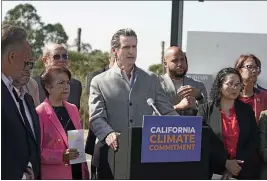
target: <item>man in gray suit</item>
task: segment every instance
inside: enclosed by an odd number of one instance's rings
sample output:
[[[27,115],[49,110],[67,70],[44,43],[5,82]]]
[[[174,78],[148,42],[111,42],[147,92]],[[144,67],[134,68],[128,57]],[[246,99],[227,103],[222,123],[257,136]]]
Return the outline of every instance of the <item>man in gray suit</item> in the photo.
[[[197,104],[201,104],[206,102],[207,96],[207,92],[205,87],[203,83],[197,80],[187,77],[186,75],[188,68],[188,64],[187,59],[183,51],[178,47],[173,46],[173,47],[168,48],[165,54],[164,61],[165,66],[167,73],[164,75],[159,77],[162,86],[169,98],[173,105],[175,110],[181,115],[196,115],[197,111]]]
[[[54,66],[67,66],[69,61],[66,47],[64,46],[65,45],[52,43],[45,46],[43,53],[42,61],[43,61],[45,67]],[[70,94],[68,99],[68,103],[69,102],[76,105],[79,110],[80,107],[80,101],[82,90],[82,86],[80,81],[76,79],[72,78],[70,81]],[[37,75],[39,76],[34,77],[34,79],[38,84],[39,90],[39,94],[40,102],[42,103],[46,97],[45,94],[44,90],[41,84],[40,77],[42,75]]]
[[[101,143],[115,150],[118,148],[117,138],[120,133],[128,130],[128,127],[137,126],[142,126],[143,119],[143,115],[152,115],[153,111],[147,104],[147,99],[150,98],[154,99],[156,105],[162,115],[178,115],[164,92],[156,75],[138,68],[135,64],[137,53],[137,35],[132,29],[121,29],[114,34],[111,41],[111,47],[116,61],[113,67],[103,73],[96,76],[92,79],[90,87],[89,105],[90,125],[91,129]],[[112,175],[108,167],[104,172],[101,161],[100,161],[98,173],[98,179],[112,179]],[[127,160],[128,153],[125,153],[123,161]],[[107,156],[105,155],[100,155],[100,159],[102,158]],[[124,136],[128,136],[126,133]]]

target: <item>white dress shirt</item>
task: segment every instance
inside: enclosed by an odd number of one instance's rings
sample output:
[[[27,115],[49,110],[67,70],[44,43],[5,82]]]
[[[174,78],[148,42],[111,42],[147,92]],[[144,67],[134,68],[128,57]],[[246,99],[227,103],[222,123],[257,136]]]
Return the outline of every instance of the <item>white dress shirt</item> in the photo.
[[[135,80],[131,80],[134,78],[133,75],[134,67],[133,67],[130,74],[130,80],[129,78],[124,70],[121,70],[121,74],[123,77],[125,81],[126,79],[126,83],[127,82],[129,86],[131,86],[131,82]],[[118,66],[117,63],[116,66]]]
[[[7,87],[11,95],[12,96],[15,103],[16,104],[19,111],[22,119],[24,122],[25,124],[25,120],[23,118],[22,113],[21,115],[19,104],[16,99],[13,93],[13,89],[14,87],[19,97],[23,102],[24,107],[27,118],[31,127],[32,131],[35,137],[35,131],[34,133],[32,118],[29,111],[28,106],[27,106],[25,101],[24,96],[27,92],[26,87],[24,86],[19,90],[12,85],[13,80],[9,77],[6,77],[2,72],[2,79],[5,84]],[[28,166],[32,168],[32,165],[29,161]],[[26,179],[26,177],[23,173],[23,178],[21,179]]]

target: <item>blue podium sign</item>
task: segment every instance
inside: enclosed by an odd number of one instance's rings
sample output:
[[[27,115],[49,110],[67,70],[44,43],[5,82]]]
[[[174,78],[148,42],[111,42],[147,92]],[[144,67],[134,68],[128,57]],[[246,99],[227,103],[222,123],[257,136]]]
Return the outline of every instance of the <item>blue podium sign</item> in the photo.
[[[163,162],[183,162],[200,161],[201,155],[201,148],[202,126],[202,117],[196,116],[144,116],[142,134],[142,140],[141,161],[142,163]]]

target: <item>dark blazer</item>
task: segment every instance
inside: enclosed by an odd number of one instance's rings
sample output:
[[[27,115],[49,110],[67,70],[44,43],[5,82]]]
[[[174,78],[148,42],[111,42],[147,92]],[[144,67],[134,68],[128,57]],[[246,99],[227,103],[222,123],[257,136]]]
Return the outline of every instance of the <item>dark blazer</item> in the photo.
[[[2,105],[1,109],[2,113],[1,128],[2,135],[1,144],[1,178],[5,180],[21,180],[24,172],[28,166],[28,162],[31,162],[32,166],[36,179],[40,179],[40,131],[39,118],[36,112],[33,100],[31,96],[26,93],[24,98],[27,105],[32,118],[33,125],[35,134],[35,138],[31,135],[29,133],[26,128],[19,111],[13,98],[8,89],[2,80],[2,91],[1,95],[2,99],[1,101]]]
[[[76,105],[79,110],[80,107],[80,102],[82,91],[82,86],[80,81],[72,78],[70,81],[70,94],[68,100],[68,102]],[[44,90],[41,84],[40,77],[40,75],[37,76],[33,79],[37,82],[39,89],[39,93],[40,103],[42,103],[45,99],[46,98]]]
[[[255,177],[254,172],[255,174],[255,169],[260,169],[255,167],[255,165],[251,163],[259,147],[259,133],[257,127],[255,116],[254,112],[251,106],[240,101],[236,99],[235,104],[235,109],[240,131],[238,143],[237,148],[236,159],[244,161],[241,172],[237,178],[240,179],[254,179]],[[211,127],[213,131],[219,139],[223,142],[222,129],[222,125],[221,114],[219,108],[215,106],[214,102],[210,102],[205,104],[200,105],[198,115],[203,117],[204,121]],[[215,172],[220,172],[224,171],[223,165],[218,164],[217,160],[212,160],[212,166]],[[218,153],[214,153],[218,158],[223,157]],[[223,144],[220,149],[225,150]],[[219,146],[217,149],[219,150]],[[223,168],[223,170],[220,169]]]
[[[266,89],[262,87],[257,84],[257,88],[259,89],[267,92],[267,89]]]
[[[86,142],[85,148],[85,152],[88,154],[93,155],[95,147],[96,136],[95,136],[93,132],[89,129],[89,131]],[[91,82],[91,81],[95,76],[104,72],[109,69],[109,66],[106,66],[106,67],[94,72],[90,74],[92,76],[88,77],[88,81],[87,83],[89,87]],[[89,95],[89,90],[88,93]]]
[[[259,124],[260,138],[260,148],[261,158],[262,158],[264,165],[263,163],[261,174],[261,178],[262,180],[266,180],[267,178],[267,110],[266,110],[261,113]]]

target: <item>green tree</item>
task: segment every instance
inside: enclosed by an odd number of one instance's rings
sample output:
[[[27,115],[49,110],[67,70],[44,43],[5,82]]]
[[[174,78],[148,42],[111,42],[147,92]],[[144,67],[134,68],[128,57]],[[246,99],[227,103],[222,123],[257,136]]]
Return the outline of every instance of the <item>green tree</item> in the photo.
[[[150,66],[149,67],[149,71],[153,72],[159,75],[162,75],[163,73],[163,65],[161,64],[154,64]]]
[[[66,44],[66,42],[68,39],[68,37],[63,27],[60,23],[55,23],[57,24],[48,24],[43,27],[43,34],[45,35],[44,42],[44,43],[51,42],[57,43],[60,44]]]
[[[16,6],[12,9],[8,11],[4,19],[3,23],[8,23],[20,26],[24,28],[27,31],[28,35],[28,40],[33,48],[33,52],[39,57],[41,55],[42,49],[42,48],[46,42],[50,41],[56,43],[67,43],[68,37],[62,25],[58,23],[56,24],[51,24],[45,25],[45,23],[41,21],[41,17],[37,14],[37,10],[36,9],[33,5],[27,3],[25,4],[20,4]]]
[[[90,53],[92,51],[92,47],[91,44],[82,42],[80,43],[81,45],[80,44],[81,49],[80,52],[85,53]],[[75,47],[78,49],[78,42],[77,37],[74,41],[73,45],[70,45],[68,46],[72,48]]]
[[[87,53],[91,52],[92,50],[92,46],[88,43],[82,43],[81,46],[81,51]]]

